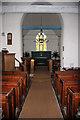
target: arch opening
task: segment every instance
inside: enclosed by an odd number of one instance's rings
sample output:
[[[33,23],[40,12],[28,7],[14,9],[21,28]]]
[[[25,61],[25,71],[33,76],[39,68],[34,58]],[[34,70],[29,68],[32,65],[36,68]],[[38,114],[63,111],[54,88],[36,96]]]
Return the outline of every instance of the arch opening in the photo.
[[[65,66],[64,65],[64,62],[62,58],[63,56],[63,48],[62,50],[63,46],[63,25],[64,27],[62,18],[61,14],[57,13],[54,14],[54,13],[49,14],[51,13],[27,13],[23,15],[22,21],[21,25],[22,23],[22,27],[28,26],[26,27],[31,27],[35,26],[36,27],[41,26],[39,27],[43,26],[47,26],[45,27],[52,26],[57,26],[55,27],[61,26],[62,28],[62,29],[43,29],[43,31],[46,35],[47,36],[47,40],[49,40],[49,42],[47,44],[47,49],[49,52],[50,50],[53,55],[54,52],[58,52],[60,56],[61,67]],[[25,52],[29,52],[31,55],[31,51],[36,51],[36,45],[34,41],[35,41],[36,37],[36,36],[40,31],[40,29],[29,29],[25,30],[26,29],[22,30],[22,35],[23,51],[23,55]],[[42,21],[41,19],[42,17]]]

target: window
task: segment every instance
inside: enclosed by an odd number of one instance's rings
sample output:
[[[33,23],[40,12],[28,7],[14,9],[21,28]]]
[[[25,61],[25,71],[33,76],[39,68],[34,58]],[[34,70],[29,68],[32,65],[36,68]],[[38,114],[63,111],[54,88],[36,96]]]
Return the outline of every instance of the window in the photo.
[[[42,32],[42,28],[41,30],[41,33],[38,33],[36,36],[36,51],[47,51],[47,40],[45,39],[47,39],[46,35]]]

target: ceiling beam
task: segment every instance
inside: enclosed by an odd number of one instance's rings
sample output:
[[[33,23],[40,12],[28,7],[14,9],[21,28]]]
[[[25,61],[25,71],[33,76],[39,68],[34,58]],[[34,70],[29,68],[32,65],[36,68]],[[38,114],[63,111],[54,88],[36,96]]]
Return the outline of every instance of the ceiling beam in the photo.
[[[79,2],[79,0],[64,0],[66,1],[62,0],[0,0],[3,2],[18,2],[16,1],[21,2],[27,2],[25,3],[30,2]]]
[[[50,29],[57,30],[61,30],[63,28],[60,26],[25,26],[21,28],[24,30],[33,30],[36,29],[34,30],[39,29]]]
[[[64,6],[59,5],[61,6],[57,5],[58,6],[52,5],[27,5],[23,4],[25,5],[3,5],[2,8],[2,13],[78,13],[78,6],[66,6],[68,5]]]

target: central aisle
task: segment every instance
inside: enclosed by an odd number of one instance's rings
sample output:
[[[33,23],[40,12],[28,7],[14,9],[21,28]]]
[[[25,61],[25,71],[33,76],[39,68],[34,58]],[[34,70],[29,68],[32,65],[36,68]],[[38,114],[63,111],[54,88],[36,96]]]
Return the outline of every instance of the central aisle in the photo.
[[[47,71],[47,67],[37,67],[33,78],[32,77],[32,82],[31,87],[28,94],[24,104],[20,115],[19,118],[62,118],[62,115],[59,108],[54,92],[52,88],[52,86],[50,80],[50,75],[48,69]]]

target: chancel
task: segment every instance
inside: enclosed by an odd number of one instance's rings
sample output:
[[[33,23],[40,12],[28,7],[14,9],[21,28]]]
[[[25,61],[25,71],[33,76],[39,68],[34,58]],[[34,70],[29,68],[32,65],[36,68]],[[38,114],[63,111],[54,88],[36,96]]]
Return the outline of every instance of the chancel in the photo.
[[[80,53],[79,55],[80,47],[80,27],[79,23],[80,19],[80,2],[77,0],[77,2],[70,0],[70,2],[65,1],[63,2],[60,0],[56,2],[52,2],[52,0],[43,1],[39,0],[36,1],[32,0],[30,2],[27,0],[23,0],[22,2],[10,0],[2,0],[0,3],[0,34],[1,32],[0,41],[0,120],[13,120],[34,119],[41,120],[45,119],[45,120],[49,119],[64,120],[73,120],[80,119]]]

